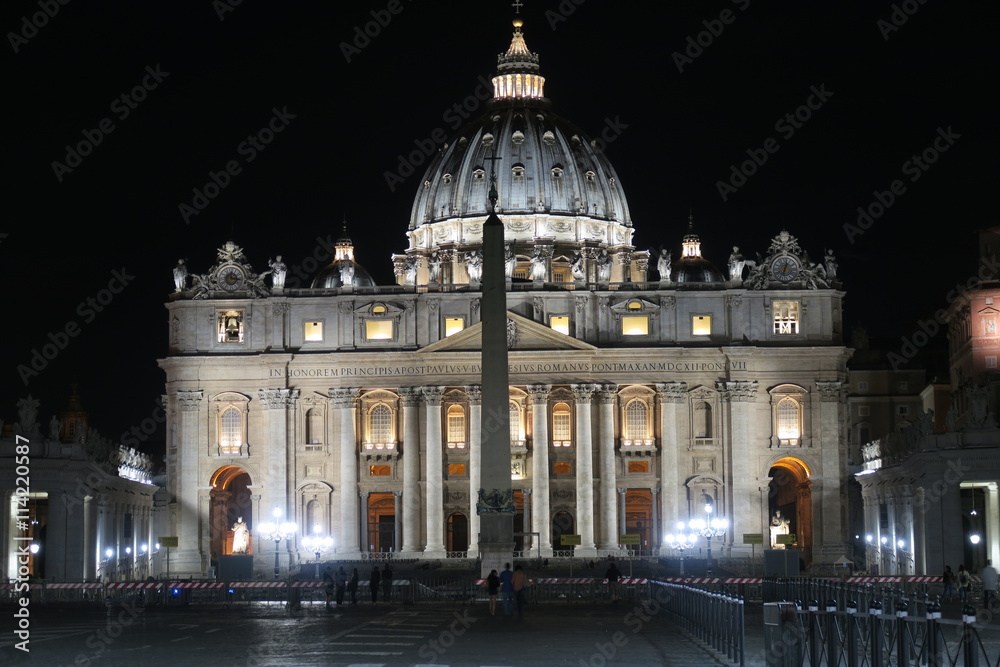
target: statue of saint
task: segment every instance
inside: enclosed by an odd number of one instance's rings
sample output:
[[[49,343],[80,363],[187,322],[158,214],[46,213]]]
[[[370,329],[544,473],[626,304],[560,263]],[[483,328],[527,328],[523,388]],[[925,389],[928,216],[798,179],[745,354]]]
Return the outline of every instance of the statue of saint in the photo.
[[[349,286],[353,285],[355,270],[353,262],[349,260],[341,260],[339,263],[340,280],[342,286]]]
[[[187,272],[184,260],[180,258],[177,265],[173,270],[173,276],[175,284],[175,292],[182,292],[186,287]]]
[[[479,250],[473,249],[466,254],[466,269],[471,283],[477,283],[481,281],[482,277],[483,258]]]
[[[530,259],[531,264],[530,279],[534,281],[544,281],[546,278],[546,271],[544,254],[541,247],[535,246],[532,252]]]
[[[507,243],[505,246],[505,275],[507,280],[511,280],[516,266],[516,256],[514,252],[514,248],[512,243]]]
[[[827,248],[824,259],[824,267],[827,280],[832,280],[836,279],[838,265],[832,250]]]
[[[598,258],[598,278],[599,282],[605,283],[610,282],[613,265],[613,261],[606,248],[602,248],[601,252]]]
[[[790,520],[782,516],[781,510],[776,510],[774,515],[771,519],[770,524],[771,547],[774,549],[785,549],[786,545],[778,543],[777,539],[779,535],[787,535],[790,531]]]
[[[53,415],[50,421],[49,426],[49,430],[48,439],[53,442],[59,440],[60,426],[61,426],[60,421],[57,417]]]
[[[281,255],[277,255],[275,260],[273,263],[269,258],[268,265],[272,271],[272,284],[274,288],[283,288],[287,272],[287,266],[282,261]]]
[[[583,255],[579,250],[575,250],[571,264],[571,272],[572,276],[575,281],[584,281],[586,277],[585,268],[585,261]]]
[[[231,529],[235,532],[234,533],[232,549],[232,554],[246,554],[249,549],[249,538],[250,536],[248,526],[243,520],[241,515]]]
[[[404,284],[409,285],[413,285],[416,283],[416,279],[418,267],[418,260],[416,256],[412,255],[408,255],[403,263]]]
[[[671,272],[671,256],[668,250],[664,248],[660,252],[657,263],[657,268],[661,282],[667,282],[670,280]]]
[[[436,250],[432,251],[428,259],[429,283],[438,283],[440,279],[440,259]]]
[[[728,262],[730,278],[730,280],[742,280],[745,263],[744,257],[740,252],[739,247],[734,246]]]

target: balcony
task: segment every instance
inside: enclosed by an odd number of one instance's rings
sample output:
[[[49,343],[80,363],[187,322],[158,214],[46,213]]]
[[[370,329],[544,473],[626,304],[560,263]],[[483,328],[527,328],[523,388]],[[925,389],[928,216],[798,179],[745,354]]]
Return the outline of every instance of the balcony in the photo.
[[[650,438],[646,439],[636,439],[622,438],[620,450],[624,456],[652,456],[655,451],[655,439]]]

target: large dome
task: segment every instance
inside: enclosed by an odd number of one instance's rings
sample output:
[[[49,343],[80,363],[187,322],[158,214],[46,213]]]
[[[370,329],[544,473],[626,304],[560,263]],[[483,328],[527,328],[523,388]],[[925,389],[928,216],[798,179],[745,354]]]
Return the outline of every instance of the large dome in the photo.
[[[429,166],[413,205],[409,227],[410,249],[431,252],[444,243],[467,247],[481,244],[481,226],[491,208],[488,201],[492,172],[496,172],[497,212],[504,217],[507,238],[526,243],[538,237],[553,237],[557,243],[579,244],[588,241],[613,246],[630,245],[633,231],[626,199],[614,169],[602,151],[603,142],[593,141],[570,122],[552,113],[550,101],[543,97],[544,80],[538,73],[538,56],[528,51],[520,30],[521,22],[515,20],[515,32],[508,52],[499,55],[498,75],[493,79],[495,96],[482,117],[468,124],[446,143]]]

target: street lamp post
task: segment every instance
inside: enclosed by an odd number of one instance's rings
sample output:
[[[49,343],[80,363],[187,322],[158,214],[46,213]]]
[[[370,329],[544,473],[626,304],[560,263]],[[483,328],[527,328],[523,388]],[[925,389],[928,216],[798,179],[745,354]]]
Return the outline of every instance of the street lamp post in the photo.
[[[275,556],[274,569],[275,579],[279,578],[280,574],[279,553],[280,542],[285,539],[290,539],[297,529],[294,523],[280,521],[282,514],[281,508],[275,508],[273,512],[275,519],[275,523],[266,522],[258,526],[262,539],[269,540],[273,540],[275,544]]]
[[[319,563],[322,550],[328,550],[333,544],[333,538],[329,536],[322,536],[320,526],[316,525],[313,529],[313,535],[308,535],[302,538],[302,545],[308,550],[314,552],[315,558],[316,578],[319,579]]]
[[[689,526],[707,539],[707,576],[712,576],[712,559],[711,542],[713,537],[720,537],[724,535],[728,528],[728,521],[724,518],[712,516],[713,508],[712,504],[706,503],[705,508],[706,519],[696,519],[689,522]]]
[[[690,527],[683,522],[677,522],[677,534],[671,533],[666,535],[664,539],[668,547],[680,553],[680,577],[685,576],[684,567],[684,551],[694,547],[698,536],[696,532],[691,532]]]

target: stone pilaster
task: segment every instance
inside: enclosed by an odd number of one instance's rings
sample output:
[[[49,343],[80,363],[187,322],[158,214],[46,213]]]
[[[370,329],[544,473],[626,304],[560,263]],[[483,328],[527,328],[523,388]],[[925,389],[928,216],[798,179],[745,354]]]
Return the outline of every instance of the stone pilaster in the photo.
[[[734,536],[747,532],[757,532],[760,521],[757,511],[758,489],[750,483],[757,475],[750,434],[754,432],[753,416],[758,386],[757,381],[728,381],[716,383],[724,404],[728,405],[730,430],[730,467],[728,472],[731,497],[728,506],[715,510],[720,513],[725,510],[730,526],[725,539],[731,544]]]
[[[688,387],[686,382],[673,382],[655,384],[659,406],[660,456],[660,486],[662,502],[662,521],[664,526],[673,526],[675,522],[682,519],[680,513],[682,508],[678,506],[678,498],[681,492],[683,482],[680,477],[682,448],[679,440],[678,427],[682,422],[683,408],[687,400]]]
[[[575,399],[576,418],[574,443],[576,450],[576,495],[577,499],[576,514],[581,543],[575,550],[576,555],[585,556],[596,555],[594,516],[595,509],[594,500],[593,444],[591,402],[596,386],[592,384],[573,384],[572,388]]]
[[[176,428],[180,443],[176,452],[177,469],[169,472],[177,478],[173,503],[176,509],[176,534],[178,538],[178,548],[171,550],[171,572],[176,575],[203,576],[203,554],[200,549],[198,508],[199,480],[200,426],[207,418],[207,408],[202,391],[178,391],[176,396],[179,410],[176,415],[180,423]],[[109,530],[107,510],[104,502],[99,502],[100,529]],[[111,542],[106,538],[102,548]]]
[[[422,387],[425,409],[425,433],[426,523],[425,527],[426,541],[424,556],[430,558],[444,558],[446,554],[444,542],[444,519],[442,511],[444,494],[443,483],[442,423],[441,408],[442,397],[445,387],[435,386]]]
[[[341,533],[337,550],[339,558],[360,558],[359,526],[358,473],[358,459],[355,409],[358,393],[357,388],[337,388],[330,390],[332,405],[339,412],[340,434],[339,441],[340,463],[340,487],[339,492],[341,507]]]

